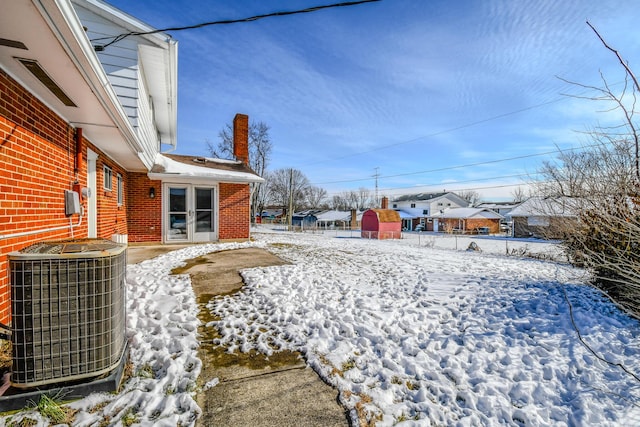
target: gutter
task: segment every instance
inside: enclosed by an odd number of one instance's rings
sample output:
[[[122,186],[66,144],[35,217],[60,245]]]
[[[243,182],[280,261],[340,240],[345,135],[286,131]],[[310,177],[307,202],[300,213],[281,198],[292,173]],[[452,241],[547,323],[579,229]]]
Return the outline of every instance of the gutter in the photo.
[[[77,69],[83,76],[86,83],[90,88],[133,152],[139,154],[144,152],[136,134],[128,121],[126,114],[117,97],[105,73],[99,60],[85,34],[82,26],[69,0],[54,0],[55,7],[51,7],[51,2],[46,0],[31,0],[47,23]],[[65,30],[70,31],[73,38],[77,43],[77,47],[69,44],[68,39],[65,35]]]

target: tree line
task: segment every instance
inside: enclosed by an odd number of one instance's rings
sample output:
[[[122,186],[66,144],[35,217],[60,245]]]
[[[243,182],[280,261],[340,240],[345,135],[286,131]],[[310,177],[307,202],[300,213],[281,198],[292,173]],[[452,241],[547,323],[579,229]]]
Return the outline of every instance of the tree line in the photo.
[[[293,212],[309,209],[362,210],[379,206],[379,202],[368,188],[361,187],[356,190],[343,191],[330,197],[325,189],[313,185],[302,171],[292,168],[283,168],[272,171],[268,170],[273,148],[268,125],[263,122],[249,122],[249,165],[253,171],[265,179],[265,183],[251,186],[251,214],[252,220],[268,206],[275,206],[282,207]],[[218,134],[219,140],[217,144],[206,141],[210,154],[214,157],[226,159],[233,159],[233,128],[231,124],[227,124]]]

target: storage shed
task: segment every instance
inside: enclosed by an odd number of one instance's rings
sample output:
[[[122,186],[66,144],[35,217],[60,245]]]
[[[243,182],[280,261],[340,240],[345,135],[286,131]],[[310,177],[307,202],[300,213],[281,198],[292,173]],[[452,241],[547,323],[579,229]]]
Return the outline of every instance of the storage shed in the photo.
[[[397,211],[388,209],[369,209],[363,213],[361,224],[361,237],[371,239],[401,239],[401,219],[399,214]]]

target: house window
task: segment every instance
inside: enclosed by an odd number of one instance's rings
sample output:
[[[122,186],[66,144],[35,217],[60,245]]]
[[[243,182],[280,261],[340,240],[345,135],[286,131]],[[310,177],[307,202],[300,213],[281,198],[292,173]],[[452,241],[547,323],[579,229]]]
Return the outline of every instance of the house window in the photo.
[[[447,206],[451,206],[451,203],[447,203]]]
[[[411,205],[411,208],[415,208],[416,206],[415,202],[414,204],[413,202]]]
[[[429,213],[428,209],[424,209],[422,212],[423,215],[428,215]]]
[[[117,176],[117,203],[120,207],[123,203],[123,180],[122,175],[118,173]]]
[[[438,202],[438,206],[442,206],[444,204],[442,202]]]
[[[103,169],[103,173],[104,177],[103,184],[104,189],[108,191],[112,191],[112,169],[108,166],[104,165]]]
[[[397,208],[397,204],[393,204],[393,208],[396,209]]]

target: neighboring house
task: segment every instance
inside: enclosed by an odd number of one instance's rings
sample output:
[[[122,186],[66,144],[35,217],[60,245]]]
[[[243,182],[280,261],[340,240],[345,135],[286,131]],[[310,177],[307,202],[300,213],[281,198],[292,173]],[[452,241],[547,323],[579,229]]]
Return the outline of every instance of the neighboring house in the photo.
[[[519,205],[519,203],[507,202],[484,202],[477,205],[473,207],[489,209],[500,214],[500,215],[505,216],[512,210]]]
[[[328,211],[324,211],[317,214],[316,227],[320,229],[356,229],[360,227],[363,212],[359,212],[355,210],[349,211],[330,210]]]
[[[270,208],[262,211],[260,217],[260,222],[265,223],[280,223],[284,222],[285,218],[285,209]]]
[[[509,212],[506,217],[512,221],[512,237],[531,237],[551,239],[560,238],[567,229],[573,227],[577,220],[578,207],[575,200],[567,198],[552,199],[537,197],[532,197]]]
[[[78,238],[104,238],[124,242],[185,242],[245,239],[249,237],[249,183],[263,181],[248,166],[248,117],[240,114],[235,118],[236,162],[161,154],[162,147],[171,149],[176,146],[177,104],[177,43],[166,34],[131,35],[102,49],[103,38],[131,32],[146,32],[152,30],[149,26],[99,0],[22,0],[3,2],[0,27],[0,322],[8,322],[10,317],[10,297],[7,254],[39,241]],[[80,202],[65,205],[68,195]]]
[[[314,210],[306,210],[308,211],[297,212],[292,215],[292,227],[300,227],[304,229],[315,228],[317,218],[316,215],[318,211]]]
[[[491,234],[500,232],[500,222],[503,218],[503,216],[489,209],[468,207],[466,208],[454,208],[448,209],[441,213],[436,214],[432,216],[433,221],[434,231],[469,234]]]
[[[392,202],[391,207],[399,212],[402,219],[402,228],[411,231],[415,229],[421,223],[424,230],[433,231],[433,225],[430,217],[443,211],[448,208],[465,207],[469,206],[468,202],[452,192],[442,192],[440,193],[424,193],[404,195],[395,198]]]

